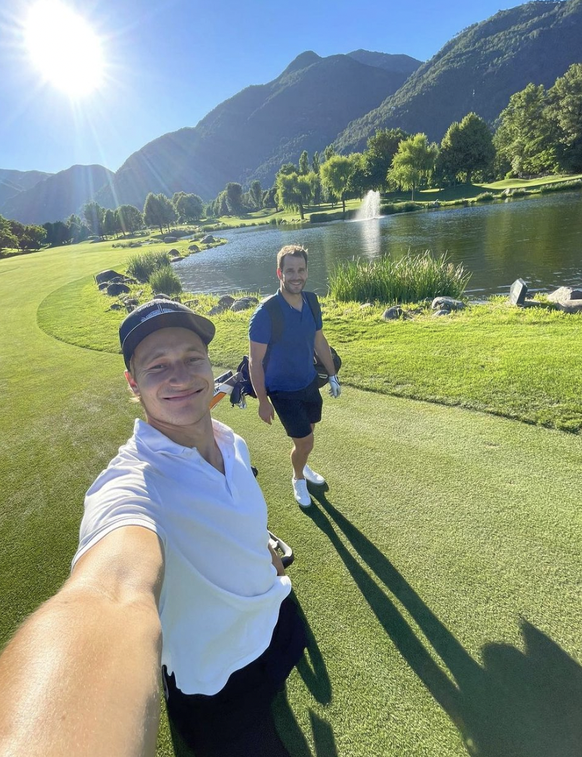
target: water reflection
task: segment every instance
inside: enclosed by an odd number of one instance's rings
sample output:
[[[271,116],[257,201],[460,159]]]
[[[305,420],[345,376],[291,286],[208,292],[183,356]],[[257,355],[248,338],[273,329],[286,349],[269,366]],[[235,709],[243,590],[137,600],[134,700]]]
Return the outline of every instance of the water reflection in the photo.
[[[320,293],[326,293],[329,272],[340,262],[359,256],[371,259],[385,253],[397,258],[409,252],[418,253],[430,249],[437,255],[447,252],[454,263],[462,262],[473,275],[468,293],[478,296],[507,292],[510,285],[518,277],[524,278],[531,289],[549,290],[563,284],[578,285],[582,284],[582,196],[578,193],[564,193],[477,207],[404,214],[358,222],[339,222],[301,228],[269,227],[232,230],[223,235],[230,241],[227,245],[187,258],[175,266],[186,290],[219,293],[244,290],[267,292],[277,289],[275,256],[283,244],[302,243],[309,249],[310,287]]]

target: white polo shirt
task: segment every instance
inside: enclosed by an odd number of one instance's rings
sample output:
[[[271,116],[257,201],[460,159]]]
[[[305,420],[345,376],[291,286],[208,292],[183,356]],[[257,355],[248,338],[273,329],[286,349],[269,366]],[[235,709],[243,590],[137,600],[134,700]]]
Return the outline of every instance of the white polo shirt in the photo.
[[[291,590],[289,578],[277,576],[268,547],[266,502],[250,468],[249,454],[245,442],[228,427],[213,420],[215,438],[224,459],[224,475],[203,459],[196,449],[178,445],[144,421],[136,420],[133,435],[87,492],[78,548],[73,564],[104,536],[119,527],[135,525],[150,529],[160,537],[164,547],[165,569],[159,607],[163,636],[162,662],[176,677],[176,684],[183,693],[212,695],[221,690],[232,673],[256,659],[269,645],[281,603]]]

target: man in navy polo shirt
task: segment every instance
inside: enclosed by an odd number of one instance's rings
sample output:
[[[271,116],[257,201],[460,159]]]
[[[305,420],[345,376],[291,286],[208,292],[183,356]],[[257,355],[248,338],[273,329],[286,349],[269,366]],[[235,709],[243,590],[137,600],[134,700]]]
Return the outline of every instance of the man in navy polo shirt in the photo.
[[[341,390],[328,343],[323,333],[321,313],[316,297],[312,295],[316,307],[312,307],[303,291],[308,277],[307,250],[300,245],[286,245],[277,254],[277,275],[280,281],[280,288],[274,297],[282,315],[282,331],[275,339],[272,313],[275,306],[260,305],[252,316],[249,329],[250,347],[250,377],[259,402],[259,417],[270,425],[276,412],[293,444],[291,459],[293,470],[292,484],[295,499],[301,507],[308,507],[311,503],[306,481],[323,486],[325,479],[306,464],[314,445],[314,427],[321,419],[322,399],[319,391],[313,357],[315,351],[329,375],[330,395],[335,398],[339,397]]]

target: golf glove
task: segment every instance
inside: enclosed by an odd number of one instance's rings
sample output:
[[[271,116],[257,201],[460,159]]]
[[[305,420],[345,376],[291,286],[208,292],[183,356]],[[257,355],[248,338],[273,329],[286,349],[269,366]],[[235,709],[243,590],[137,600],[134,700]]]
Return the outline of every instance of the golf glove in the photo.
[[[338,398],[341,393],[341,387],[337,375],[329,376],[329,386],[330,384],[329,393],[333,398]]]

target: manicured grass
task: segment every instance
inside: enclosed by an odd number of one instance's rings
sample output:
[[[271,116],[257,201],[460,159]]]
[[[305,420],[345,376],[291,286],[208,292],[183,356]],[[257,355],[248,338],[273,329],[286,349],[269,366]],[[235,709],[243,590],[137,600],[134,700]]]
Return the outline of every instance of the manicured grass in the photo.
[[[312,466],[327,476],[331,490],[311,511],[302,512],[291,499],[289,444],[278,422],[269,428],[259,420],[253,400],[245,412],[221,402],[214,414],[246,438],[269,505],[270,526],[293,546],[297,560],[289,571],[313,638],[307,659],[290,678],[287,699],[277,702],[277,720],[293,757],[460,757],[464,755],[539,757],[576,754],[580,744],[582,657],[580,590],[582,524],[577,486],[580,464],[580,437],[453,407],[409,401],[383,392],[436,394],[431,398],[470,405],[488,398],[494,406],[530,406],[540,388],[539,409],[573,398],[581,383],[579,318],[547,311],[512,311],[496,303],[440,320],[419,313],[414,320],[385,324],[376,320],[381,310],[325,301],[325,331],[344,359],[344,391],[340,400],[325,399],[324,420],[318,431]],[[96,244],[0,261],[3,328],[0,385],[2,392],[2,444],[0,448],[0,597],[0,642],[65,579],[76,545],[84,491],[130,434],[137,407],[129,402],[114,334],[121,313],[108,312],[90,277],[101,269],[122,267],[130,252]],[[245,347],[248,312],[217,317],[217,337],[210,350],[214,363],[233,367]],[[165,718],[159,736],[158,757],[168,757],[174,752]],[[210,303],[199,297],[201,311]]]

